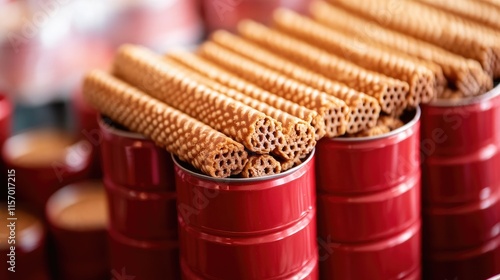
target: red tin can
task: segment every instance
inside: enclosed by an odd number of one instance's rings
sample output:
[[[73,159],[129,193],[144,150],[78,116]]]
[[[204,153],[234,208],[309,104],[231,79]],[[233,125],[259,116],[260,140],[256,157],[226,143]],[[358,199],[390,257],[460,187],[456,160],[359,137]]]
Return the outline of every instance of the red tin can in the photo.
[[[425,269],[424,276],[428,279],[443,279],[443,277],[465,279],[483,279],[500,273],[500,247],[498,243],[500,236],[500,171],[500,101],[500,86],[483,95],[468,99],[453,101],[439,101],[423,106],[422,125],[423,187],[423,213],[424,225],[423,236]]]
[[[0,147],[2,147],[7,138],[10,137],[11,128],[12,116],[12,107],[7,97],[0,92]]]
[[[413,112],[407,112],[402,118],[408,121],[406,125],[388,134],[375,137],[322,139],[317,146],[316,171],[318,203],[318,238],[322,252],[320,256],[320,275],[322,279],[412,279],[413,275],[419,275],[421,266],[420,255],[420,223],[421,218],[420,195],[421,176],[419,154],[420,118],[420,109]]]
[[[6,224],[0,227],[0,260],[2,263],[2,269],[0,272],[0,279],[9,280],[23,280],[27,279],[38,280],[47,280],[51,279],[48,270],[46,246],[46,231],[41,220],[16,206],[15,212],[15,216],[9,216],[7,204],[0,204],[0,220],[4,221]],[[11,236],[15,236],[15,244],[7,242]],[[9,226],[12,221],[16,227],[11,229]],[[15,272],[7,270],[12,266]]]
[[[303,164],[281,174],[251,179],[218,179],[196,173],[189,167],[175,159],[176,182],[178,197],[178,217],[180,229],[180,242],[182,271],[184,279],[316,279],[317,253],[316,230],[314,156],[313,153]]]
[[[74,137],[62,131],[53,129],[40,129],[28,131],[11,137],[5,142],[2,151],[2,156],[8,168],[16,170],[16,179],[17,193],[21,201],[26,202],[28,206],[39,212],[43,213],[46,202],[52,194],[63,186],[89,177],[91,166],[91,144],[85,140],[75,141]]]
[[[63,188],[54,193],[48,201],[46,208],[46,214],[55,248],[55,252],[57,259],[57,268],[60,279],[76,280],[81,279],[109,279],[108,245],[106,232],[108,217],[105,192],[101,181],[84,181]]]

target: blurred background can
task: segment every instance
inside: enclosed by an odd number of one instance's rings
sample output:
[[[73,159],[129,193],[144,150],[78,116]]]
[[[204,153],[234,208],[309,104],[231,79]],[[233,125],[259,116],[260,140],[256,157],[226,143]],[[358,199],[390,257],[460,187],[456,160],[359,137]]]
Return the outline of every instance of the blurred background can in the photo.
[[[412,279],[420,274],[421,265],[420,242],[421,234],[420,197],[421,177],[419,148],[420,126],[420,108],[413,112],[409,112],[402,118],[408,121],[406,125],[385,135],[375,137],[323,139],[317,145],[316,169],[318,201],[318,239],[320,246],[320,275],[322,279]]]

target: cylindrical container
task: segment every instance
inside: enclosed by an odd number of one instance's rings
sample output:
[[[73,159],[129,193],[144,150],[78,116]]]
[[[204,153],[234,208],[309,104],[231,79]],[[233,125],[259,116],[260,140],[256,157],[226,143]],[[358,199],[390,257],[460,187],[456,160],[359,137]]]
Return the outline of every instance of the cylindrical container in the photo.
[[[85,140],[75,141],[71,135],[62,131],[53,129],[41,129],[28,131],[11,137],[5,142],[2,151],[2,156],[8,168],[16,170],[16,178],[17,194],[19,199],[27,203],[27,205],[35,210],[43,213],[46,202],[51,195],[61,187],[88,177],[90,170],[91,160],[90,156],[91,152],[91,144]]]
[[[40,280],[47,280],[51,279],[48,270],[46,251],[46,231],[41,220],[21,209],[18,204],[14,209],[14,215],[9,215],[8,207],[6,203],[0,203],[0,220],[5,223],[0,228],[0,260],[2,264],[2,268],[0,272],[0,279],[9,280],[23,280],[27,279]]]
[[[12,107],[7,97],[0,92],[0,149],[3,147],[4,143],[8,137],[10,137],[11,130],[12,114]],[[0,155],[0,178],[3,182],[7,182],[7,167],[6,167],[2,157]],[[0,195],[0,200],[5,200],[7,193],[5,192]]]
[[[424,278],[429,279],[457,278],[462,279],[484,279],[500,273],[500,188],[500,93],[500,86],[479,97],[460,100],[439,100],[422,107],[422,137],[423,177],[423,214]]]
[[[420,193],[421,177],[419,153],[420,119],[420,108],[412,112],[407,112],[402,118],[407,122],[403,127],[384,135],[374,137],[321,139],[317,146],[316,171],[318,203],[318,238],[320,245],[320,278],[325,279],[413,279],[414,275],[419,275],[421,266],[420,255],[420,219]]]
[[[110,253],[112,273],[119,275],[125,273],[138,279],[179,279],[179,254],[175,184],[175,180],[171,155],[165,150],[158,147],[150,140],[139,134],[129,132],[106,118],[102,118],[99,123],[101,131],[102,142],[101,146],[104,180],[109,204],[110,222],[108,233],[110,241]]]
[[[275,9],[281,6],[292,9],[299,12],[306,13],[309,5],[312,1],[308,0],[223,0],[201,0],[203,8],[205,24],[209,32],[219,29],[235,30],[238,22],[244,19],[252,19],[264,23],[268,23],[271,21],[272,13]]]
[[[281,174],[251,179],[219,179],[200,174],[175,158],[176,183],[178,198],[178,218],[179,224],[182,274],[185,279],[317,279],[317,257],[314,156],[312,153],[305,162],[294,168]]]
[[[110,279],[110,273],[108,255],[108,247],[106,230],[108,223],[108,218],[106,197],[102,181],[83,181],[63,188],[54,193],[48,201],[46,208],[46,214],[55,248],[57,263],[56,268],[61,280]]]

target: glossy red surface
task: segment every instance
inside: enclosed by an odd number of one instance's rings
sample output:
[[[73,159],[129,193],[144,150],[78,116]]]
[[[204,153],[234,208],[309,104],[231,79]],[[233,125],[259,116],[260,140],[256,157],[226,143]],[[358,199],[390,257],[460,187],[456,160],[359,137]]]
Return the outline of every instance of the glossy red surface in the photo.
[[[135,277],[135,279],[147,280],[170,279],[180,279],[179,264],[179,250],[177,240],[149,241],[130,239],[110,229],[109,234],[111,257],[112,277],[124,276]]]
[[[410,226],[420,220],[420,172],[417,170],[413,175],[399,185],[393,188],[379,192],[353,196],[339,196],[319,193],[317,203],[318,211],[323,217],[318,224],[318,236],[325,238],[327,237],[336,242],[349,243],[361,242],[385,238],[401,232],[405,230]]]
[[[0,91],[0,147],[2,146],[4,141],[9,137],[10,137],[11,130],[12,114],[12,106],[7,98]]]
[[[143,191],[175,191],[175,185],[172,160],[170,155],[167,151],[156,146],[153,141],[145,138],[141,135],[110,127],[101,120],[99,123],[101,129],[102,141],[101,147],[104,178],[109,181],[127,188]]]
[[[320,243],[320,271],[321,279],[339,279],[346,280],[351,279],[355,280],[362,279],[406,279],[420,268],[421,246],[420,222],[417,222],[405,231],[390,238],[379,241],[353,244],[331,243],[326,240]]]
[[[217,179],[194,173],[176,164],[175,168],[178,197],[178,217],[180,228],[181,259],[185,263],[186,271],[205,279],[287,279],[300,274],[317,258],[315,207],[315,190],[314,159],[312,155],[307,161],[298,167],[278,175],[253,179]]]
[[[108,196],[108,200],[110,215],[110,226],[118,232],[132,238],[143,239],[160,239],[171,238],[176,239],[178,231],[177,228],[176,193],[172,192],[144,192],[128,189],[124,187],[116,185],[109,180],[105,180],[106,189]]]

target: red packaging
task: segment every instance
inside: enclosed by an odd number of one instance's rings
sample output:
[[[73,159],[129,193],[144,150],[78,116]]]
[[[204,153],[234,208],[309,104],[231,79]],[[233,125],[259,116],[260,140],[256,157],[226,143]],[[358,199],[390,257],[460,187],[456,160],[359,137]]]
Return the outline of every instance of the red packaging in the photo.
[[[3,145],[3,144],[10,135],[11,130],[12,114],[12,107],[7,97],[0,92],[0,147],[4,146]]]
[[[46,214],[55,248],[57,259],[56,268],[61,279],[81,280],[88,279],[109,279],[108,245],[106,231],[108,216],[106,199],[102,181],[84,181],[62,188],[51,196],[47,203]]]
[[[180,229],[180,242],[182,271],[184,279],[316,279],[317,273],[314,268],[317,264],[314,156],[312,155],[299,166],[281,174],[251,179],[219,179],[199,174],[183,163],[175,160],[176,184],[178,196],[178,217]]]

